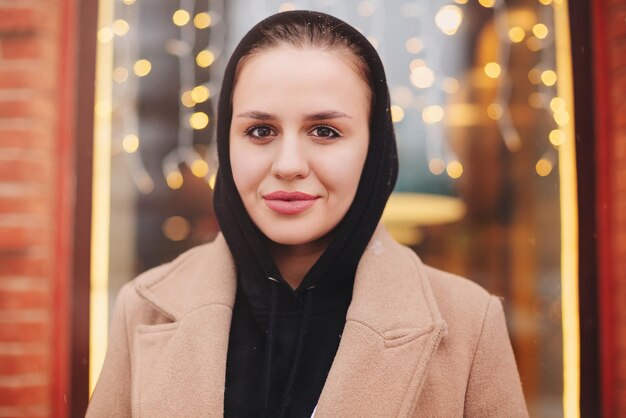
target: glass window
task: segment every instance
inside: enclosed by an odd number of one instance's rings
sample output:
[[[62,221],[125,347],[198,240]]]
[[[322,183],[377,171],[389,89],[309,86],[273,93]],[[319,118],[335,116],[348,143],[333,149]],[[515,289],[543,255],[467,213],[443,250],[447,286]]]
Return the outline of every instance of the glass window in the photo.
[[[567,59],[569,45],[560,41],[570,30],[559,23],[559,13],[567,13],[562,0],[516,1],[487,0],[425,1],[255,1],[181,0],[177,2],[136,0],[100,0],[97,124],[95,151],[104,169],[96,169],[96,198],[105,200],[93,221],[104,228],[96,238],[94,257],[106,265],[95,294],[107,298],[99,312],[112,308],[118,288],[138,273],[169,260],[190,247],[213,239],[219,229],[212,209],[212,192],[217,166],[214,136],[217,99],[225,64],[235,44],[254,23],[275,11],[297,8],[314,9],[333,14],[359,28],[377,49],[386,66],[400,159],[400,179],[383,219],[397,239],[413,248],[427,264],[468,277],[502,298],[531,416],[553,417],[564,416],[562,285],[563,273],[562,186],[576,179],[562,175],[562,148],[571,136],[572,117]]]

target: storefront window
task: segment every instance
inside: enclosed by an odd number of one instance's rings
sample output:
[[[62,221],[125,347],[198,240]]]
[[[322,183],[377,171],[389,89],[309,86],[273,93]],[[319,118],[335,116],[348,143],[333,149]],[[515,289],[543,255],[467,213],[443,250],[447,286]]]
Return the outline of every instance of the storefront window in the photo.
[[[92,340],[93,349],[107,337],[101,333],[120,287],[139,273],[169,260],[192,246],[212,240],[219,231],[211,203],[216,170],[215,116],[222,74],[230,53],[245,31],[260,19],[280,10],[312,9],[333,14],[360,29],[378,50],[386,67],[400,158],[400,179],[383,219],[397,239],[414,249],[427,264],[468,277],[502,298],[531,416],[551,417],[568,416],[565,381],[575,385],[564,368],[564,304],[571,305],[573,299],[564,297],[564,283],[574,277],[562,269],[568,253],[563,227],[564,186],[576,180],[564,167],[563,150],[571,139],[573,122],[567,40],[568,34],[566,5],[557,0],[355,1],[192,1],[101,0],[100,12],[94,201],[94,236],[94,319],[101,341]],[[102,352],[92,355],[94,382]]]

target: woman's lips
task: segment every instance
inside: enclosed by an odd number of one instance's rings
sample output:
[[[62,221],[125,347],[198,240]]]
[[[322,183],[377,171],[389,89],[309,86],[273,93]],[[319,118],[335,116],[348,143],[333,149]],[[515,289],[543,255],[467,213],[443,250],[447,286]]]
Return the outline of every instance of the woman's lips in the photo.
[[[264,201],[269,208],[282,215],[294,215],[299,214],[305,211],[313,205],[318,197],[318,196],[311,195],[301,192],[294,192],[276,191],[263,196]]]

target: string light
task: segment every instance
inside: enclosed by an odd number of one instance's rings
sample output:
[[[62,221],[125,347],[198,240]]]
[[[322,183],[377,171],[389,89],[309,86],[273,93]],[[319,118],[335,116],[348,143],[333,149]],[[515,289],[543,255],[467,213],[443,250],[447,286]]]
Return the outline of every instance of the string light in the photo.
[[[202,12],[197,14],[196,14],[193,21],[194,25],[197,29],[205,29],[212,25],[212,16],[207,12]]]
[[[525,31],[522,27],[516,26],[509,29],[508,34],[508,38],[512,41],[510,42],[518,43],[522,42],[526,35]]]
[[[552,162],[546,159],[542,158],[537,162],[535,167],[536,171],[536,173],[540,176],[545,177],[547,176],[552,172],[553,166]]]
[[[444,115],[444,111],[442,107],[438,105],[432,105],[424,108],[422,112],[422,117],[423,121],[427,124],[433,124],[439,122],[443,119]]]
[[[450,77],[448,77],[443,80],[442,84],[442,88],[445,92],[449,94],[453,94],[457,92],[459,88],[460,87],[459,82],[456,78]]]
[[[192,108],[195,107],[196,103],[192,96],[192,95],[191,91],[187,90],[181,95],[181,102],[184,106],[188,108]]]
[[[484,71],[487,76],[493,79],[495,79],[499,77],[501,73],[502,72],[501,67],[498,63],[494,62],[488,62],[484,67]]]
[[[503,113],[503,107],[498,103],[491,103],[487,108],[487,114],[491,119],[496,120],[500,119],[502,117]]]
[[[374,13],[375,9],[374,4],[370,1],[363,1],[359,3],[357,7],[357,11],[360,15],[364,17],[368,17],[372,15]]]
[[[405,43],[405,47],[408,52],[414,54],[421,52],[423,48],[423,44],[422,40],[416,37],[410,37]]]
[[[172,17],[174,24],[180,27],[186,25],[190,20],[190,16],[189,12],[185,10],[180,9],[175,11]]]
[[[207,126],[209,122],[209,118],[207,114],[203,112],[194,112],[189,118],[189,122],[191,127],[194,129],[198,130],[203,129]]]
[[[120,37],[124,36],[128,33],[130,26],[129,28],[129,23],[122,19],[116,19],[112,24],[111,28],[113,33],[116,35]]]
[[[128,153],[133,153],[137,151],[139,147],[139,139],[137,135],[135,134],[127,134],[124,138],[122,143],[124,151]]]
[[[463,173],[464,170],[462,164],[458,161],[450,161],[446,167],[446,171],[449,177],[453,179],[457,179],[461,177]]]
[[[429,161],[429,162],[428,166],[431,173],[435,175],[441,175],[446,169],[446,165],[444,161],[442,159],[438,158],[434,158]]]
[[[555,71],[551,70],[547,70],[542,72],[541,77],[541,81],[547,86],[552,86],[556,83],[557,79],[557,76]]]
[[[479,0],[479,4],[484,7],[487,8],[493,8],[496,4],[496,0]]]
[[[191,164],[190,168],[192,172],[196,177],[203,178],[209,173],[209,165],[204,160],[200,159],[197,159]]]
[[[534,35],[535,36],[539,39],[545,39],[547,36],[549,32],[548,28],[545,24],[541,23],[540,23],[533,25],[532,31]]]
[[[98,31],[97,36],[98,40],[102,43],[107,43],[111,41],[114,37],[114,33],[112,29],[108,27],[104,28],[103,28]]]
[[[190,93],[190,96],[194,103],[202,103],[209,99],[210,93],[210,92],[207,86],[201,85],[202,86],[197,86],[192,89]]]
[[[196,62],[199,67],[204,68],[208,67],[214,62],[215,58],[215,56],[213,52],[207,49],[207,50],[200,51],[196,56]]]
[[[152,66],[151,62],[149,60],[145,59],[139,59],[141,60],[137,60],[133,66],[133,70],[136,76],[141,77],[143,77],[147,75],[151,72]]]
[[[213,191],[215,188],[216,180],[217,176],[217,173],[216,175],[215,173],[210,176],[208,182],[209,186]]]
[[[395,122],[399,122],[403,120],[405,115],[405,113],[401,106],[396,105],[392,105],[391,107],[391,111],[392,121]]]
[[[113,80],[117,83],[122,83],[126,81],[127,81],[129,75],[128,70],[124,67],[115,67],[117,68],[113,69],[112,76]]]
[[[123,4],[128,5],[126,6],[134,4],[136,0],[122,0]]]
[[[172,189],[176,190],[181,188],[183,184],[183,177],[180,171],[176,170],[169,173],[166,178],[167,185]]]
[[[449,35],[454,35],[458,30],[462,22],[463,18],[463,13],[461,9],[457,6],[453,5],[447,5],[440,8],[435,17],[435,23],[444,34]]]
[[[416,87],[422,89],[428,88],[434,83],[435,79],[435,75],[434,71],[427,66],[423,65],[415,68],[411,73],[410,78],[411,83]]]
[[[190,224],[188,220],[180,216],[174,216],[166,219],[162,226],[162,231],[165,237],[172,241],[181,241],[185,240],[189,236],[191,232],[191,228]]]
[[[552,145],[556,147],[561,146],[565,141],[566,137],[565,132],[559,129],[555,129],[550,132],[549,136],[549,140]]]

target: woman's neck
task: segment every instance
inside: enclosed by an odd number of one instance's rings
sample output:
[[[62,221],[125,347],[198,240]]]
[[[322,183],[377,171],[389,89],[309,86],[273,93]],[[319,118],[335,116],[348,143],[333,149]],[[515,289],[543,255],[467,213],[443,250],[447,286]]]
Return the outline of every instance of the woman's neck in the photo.
[[[270,244],[270,252],[284,280],[294,289],[298,288],[306,274],[319,258],[328,246],[328,237],[324,237],[320,239],[310,243],[298,245],[286,245],[274,243]]]

